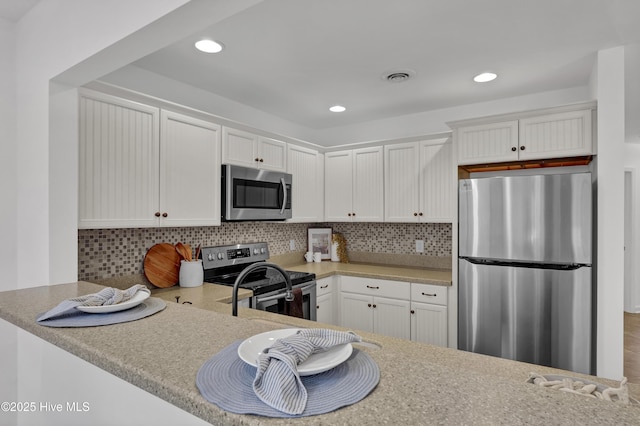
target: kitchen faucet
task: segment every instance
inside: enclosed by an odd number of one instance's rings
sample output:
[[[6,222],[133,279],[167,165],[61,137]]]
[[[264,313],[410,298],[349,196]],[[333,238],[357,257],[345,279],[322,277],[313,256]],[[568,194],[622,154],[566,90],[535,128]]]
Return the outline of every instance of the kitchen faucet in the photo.
[[[240,272],[234,283],[232,297],[232,315],[237,317],[238,305],[238,290],[239,286],[243,281],[247,275],[256,269],[263,268],[270,268],[279,272],[285,280],[286,286],[286,290],[284,299],[289,302],[293,301],[294,297],[292,291],[292,283],[288,273],[278,265],[271,263],[263,262],[259,262],[250,265]]]

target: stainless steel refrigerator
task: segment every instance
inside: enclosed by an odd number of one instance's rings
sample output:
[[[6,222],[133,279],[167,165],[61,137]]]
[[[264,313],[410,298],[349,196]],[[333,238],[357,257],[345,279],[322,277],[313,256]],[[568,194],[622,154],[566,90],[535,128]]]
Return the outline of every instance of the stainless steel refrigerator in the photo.
[[[594,362],[592,352],[593,339],[592,250],[592,183],[590,173],[478,178],[459,180],[459,298],[458,349],[584,373],[593,373]]]

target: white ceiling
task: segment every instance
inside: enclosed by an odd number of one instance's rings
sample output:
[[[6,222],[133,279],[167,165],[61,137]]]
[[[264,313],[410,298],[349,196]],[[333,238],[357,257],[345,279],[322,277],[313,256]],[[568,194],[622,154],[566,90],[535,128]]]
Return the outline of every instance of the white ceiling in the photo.
[[[640,42],[640,1],[636,0],[324,0],[267,0],[192,36],[136,61],[134,65],[253,107],[310,129],[322,129],[455,106],[554,90],[587,85],[597,51],[609,47]],[[221,54],[204,54],[194,50],[193,43],[202,36],[218,40],[227,47]],[[381,77],[396,68],[415,71],[415,77],[403,83],[389,83]],[[472,81],[473,75],[489,70],[499,73],[498,79],[490,83],[478,84]],[[327,111],[334,103],[346,106],[348,111],[338,114]]]
[[[30,10],[39,0],[0,0],[0,18],[3,18],[12,22],[16,22]]]

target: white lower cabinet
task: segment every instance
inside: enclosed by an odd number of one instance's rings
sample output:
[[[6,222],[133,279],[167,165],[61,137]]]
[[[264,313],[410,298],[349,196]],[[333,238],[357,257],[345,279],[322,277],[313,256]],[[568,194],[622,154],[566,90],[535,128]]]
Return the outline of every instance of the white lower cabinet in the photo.
[[[316,283],[316,305],[317,321],[321,323],[336,325],[340,324],[337,317],[337,309],[335,285],[335,277],[326,277],[328,278],[318,279]]]
[[[448,343],[448,320],[447,297],[447,287],[413,283],[411,285],[411,340],[441,346],[446,347]]]
[[[340,276],[340,323],[333,323],[347,328],[401,338],[446,347],[448,343],[448,310],[447,305],[448,289],[444,286],[346,276]]]
[[[410,338],[410,284],[405,282],[383,280],[346,276],[341,276],[340,306],[341,318],[341,326],[348,328],[408,339]]]

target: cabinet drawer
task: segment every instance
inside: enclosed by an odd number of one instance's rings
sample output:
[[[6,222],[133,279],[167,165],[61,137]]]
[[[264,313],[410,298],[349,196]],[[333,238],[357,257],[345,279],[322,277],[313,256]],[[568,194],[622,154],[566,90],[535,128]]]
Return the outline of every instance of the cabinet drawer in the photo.
[[[411,301],[441,305],[447,305],[447,287],[425,284],[411,283]]]
[[[316,294],[317,296],[321,296],[326,294],[330,294],[332,291],[334,286],[332,278],[325,278],[316,281]]]
[[[410,296],[410,283],[406,282],[365,278],[346,276],[341,276],[341,291],[346,292],[356,293],[364,295],[380,296],[384,297],[409,300]]]

